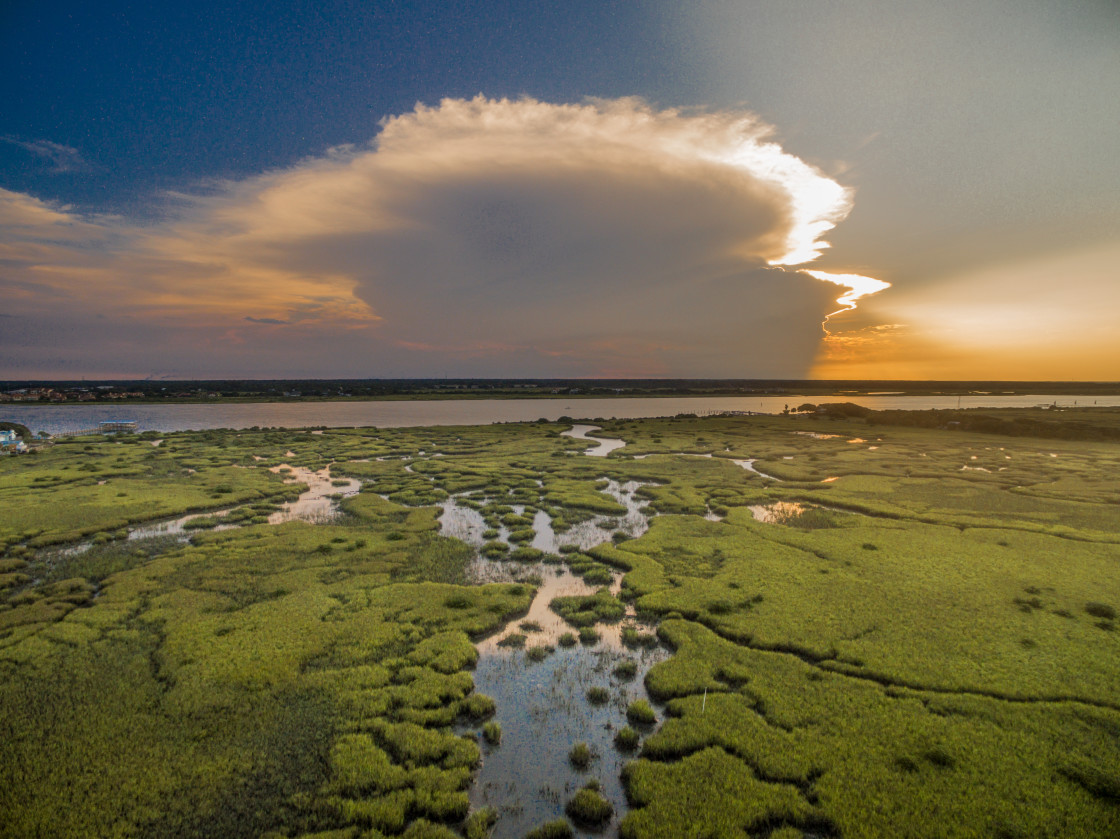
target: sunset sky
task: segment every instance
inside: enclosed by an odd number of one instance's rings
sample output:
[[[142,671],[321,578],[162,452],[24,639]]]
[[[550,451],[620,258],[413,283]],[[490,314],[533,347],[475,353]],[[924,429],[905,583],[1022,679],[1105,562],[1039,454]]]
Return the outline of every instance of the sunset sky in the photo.
[[[613,377],[1004,379],[1120,380],[1120,6],[1113,0],[829,0],[478,2],[31,2],[0,4],[0,378]]]

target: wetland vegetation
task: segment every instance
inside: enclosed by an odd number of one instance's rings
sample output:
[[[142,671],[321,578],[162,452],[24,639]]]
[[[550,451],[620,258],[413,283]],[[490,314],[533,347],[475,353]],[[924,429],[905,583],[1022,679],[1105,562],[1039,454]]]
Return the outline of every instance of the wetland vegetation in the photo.
[[[971,427],[904,416],[888,424],[848,413],[598,421],[590,436],[624,442],[602,457],[565,422],[397,429],[234,430],[66,438],[30,456],[0,458],[0,837],[492,837],[617,835],[625,837],[1113,837],[1120,834],[1120,458],[1117,411],[1071,411],[1072,430],[1055,432],[1061,412],[1006,413]],[[318,488],[315,512],[300,519],[292,505]]]

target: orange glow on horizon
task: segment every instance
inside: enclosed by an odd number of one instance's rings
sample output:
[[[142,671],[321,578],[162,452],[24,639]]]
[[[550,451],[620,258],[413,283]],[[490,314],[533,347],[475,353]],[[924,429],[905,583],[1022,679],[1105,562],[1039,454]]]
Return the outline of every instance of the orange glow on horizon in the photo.
[[[1120,305],[1120,287],[1116,283],[1116,265],[1120,264],[1120,243],[1108,243],[1030,258],[1018,256],[1001,263],[895,289],[887,300],[877,299],[860,306],[859,314],[848,315],[851,305],[831,325],[810,374],[814,378],[1120,381],[1120,334],[1115,327],[1115,313]]]

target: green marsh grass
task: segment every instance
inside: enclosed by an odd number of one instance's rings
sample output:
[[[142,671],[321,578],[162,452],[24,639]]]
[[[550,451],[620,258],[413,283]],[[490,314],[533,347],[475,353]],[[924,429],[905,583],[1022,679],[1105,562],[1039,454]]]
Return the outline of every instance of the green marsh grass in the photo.
[[[464,836],[468,839],[490,839],[493,829],[499,818],[498,812],[493,807],[484,807],[470,814],[463,826]]]
[[[612,674],[618,678],[624,680],[633,679],[637,672],[638,667],[636,662],[631,659],[624,659],[617,664],[612,670]]]
[[[642,699],[638,699],[629,704],[626,711],[626,717],[632,724],[646,727],[651,726],[656,722],[657,718],[653,709],[647,700]]]
[[[495,721],[489,721],[483,725],[482,732],[486,741],[492,745],[497,745],[501,742],[502,732],[501,725]]]
[[[586,695],[587,699],[591,704],[598,705],[604,705],[610,700],[610,693],[607,688],[600,686],[593,686],[587,690]]]
[[[530,647],[525,650],[525,655],[528,660],[532,662],[539,662],[544,660],[555,650],[545,645],[537,645]]]
[[[638,731],[631,726],[627,725],[618,730],[615,736],[614,741],[616,746],[620,751],[627,752],[632,752],[636,750],[640,742],[640,735]]]
[[[550,608],[572,626],[580,628],[590,627],[598,623],[607,623],[620,621],[625,613],[625,606],[604,587],[592,595],[556,597],[551,601]]]
[[[569,823],[563,819],[557,819],[533,829],[526,834],[525,839],[573,839],[574,833]]]
[[[572,766],[580,770],[586,770],[590,765],[594,757],[592,751],[586,742],[579,742],[572,746],[568,754],[568,759]]]
[[[610,819],[614,809],[610,802],[599,793],[596,784],[593,782],[577,791],[564,808],[570,818],[578,824],[592,827],[604,824]]]
[[[1119,836],[1120,633],[1116,632],[1120,445],[1105,439],[1056,439],[927,428],[795,415],[602,421],[603,434],[626,439],[625,457],[589,458],[551,423],[472,428],[174,433],[157,446],[96,438],[58,443],[35,457],[0,461],[0,708],[0,836],[223,835],[451,836],[469,830],[468,793],[481,752],[457,727],[493,714],[493,703],[474,691],[475,642],[524,617],[534,591],[521,584],[465,585],[475,550],[439,535],[438,502],[465,490],[496,531],[515,504],[528,506],[513,529],[528,530],[532,508],[546,511],[557,527],[626,511],[600,490],[602,479],[640,482],[654,514],[642,537],[563,554],[582,574],[621,571],[624,598],[603,591],[561,604],[581,643],[598,642],[595,624],[623,618],[629,602],[673,655],[650,669],[644,687],[664,708],[647,734],[619,728],[618,747],[641,750],[626,772],[621,836],[636,839],[687,835],[962,836]],[[283,462],[363,479],[363,492],[339,502],[344,515],[328,524],[262,524],[275,505],[300,490],[267,469]],[[191,543],[124,541],[129,524],[231,508],[240,529],[196,532]],[[792,502],[818,510],[813,527],[758,522],[749,508]],[[655,636],[626,624],[636,660]],[[484,552],[505,559],[511,547],[488,536]],[[97,542],[82,554],[54,550],[80,540]],[[582,703],[591,679],[572,683],[573,701]],[[734,464],[746,458],[778,483]]]

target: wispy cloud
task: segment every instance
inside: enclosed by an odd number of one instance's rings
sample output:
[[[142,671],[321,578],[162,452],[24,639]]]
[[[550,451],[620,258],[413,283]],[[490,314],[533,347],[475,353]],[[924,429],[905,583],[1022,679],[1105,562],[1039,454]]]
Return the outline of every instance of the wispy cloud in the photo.
[[[78,149],[48,140],[23,141],[13,137],[3,136],[0,140],[23,149],[41,159],[53,173],[71,173],[92,171],[94,167],[84,159]]]

